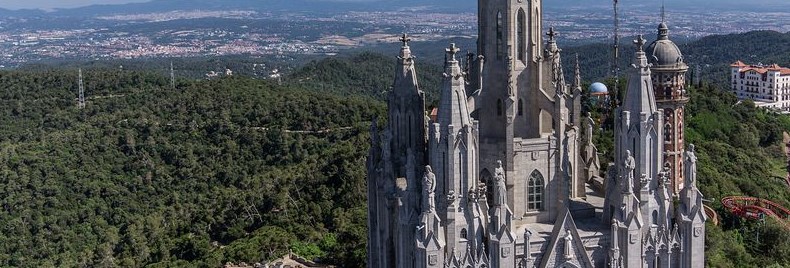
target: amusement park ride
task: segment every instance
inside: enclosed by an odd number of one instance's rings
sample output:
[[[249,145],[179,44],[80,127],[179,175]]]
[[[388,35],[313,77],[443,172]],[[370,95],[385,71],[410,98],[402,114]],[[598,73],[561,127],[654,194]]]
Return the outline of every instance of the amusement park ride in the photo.
[[[727,211],[738,217],[755,220],[763,219],[766,217],[771,217],[776,219],[786,228],[790,229],[790,210],[774,202],[767,200],[753,197],[739,196],[730,196],[722,199],[721,202]]]

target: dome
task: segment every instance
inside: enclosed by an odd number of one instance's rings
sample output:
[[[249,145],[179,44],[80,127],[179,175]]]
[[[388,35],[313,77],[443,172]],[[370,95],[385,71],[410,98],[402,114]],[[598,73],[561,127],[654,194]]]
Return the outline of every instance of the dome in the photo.
[[[658,39],[649,46],[646,51],[648,54],[648,60],[654,67],[665,66],[674,66],[680,64],[685,65],[681,51],[677,45],[668,38],[668,27],[663,21],[658,28]]]
[[[603,83],[597,82],[590,85],[590,92],[593,93],[608,93],[608,88]]]

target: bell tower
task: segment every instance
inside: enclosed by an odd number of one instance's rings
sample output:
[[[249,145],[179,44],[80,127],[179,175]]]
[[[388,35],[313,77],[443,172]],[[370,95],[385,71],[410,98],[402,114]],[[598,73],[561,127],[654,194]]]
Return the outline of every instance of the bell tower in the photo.
[[[514,178],[507,180],[508,199],[510,203],[523,201],[514,194],[515,181],[522,177],[515,174],[514,138],[537,138],[541,136],[541,123],[549,127],[542,129],[551,134],[551,121],[541,122],[541,110],[537,104],[539,100],[534,97],[541,89],[542,35],[542,0],[478,0],[479,23],[478,56],[476,63],[480,72],[477,77],[470,79],[479,81],[479,90],[474,97],[474,116],[480,121],[481,151],[480,163],[482,174],[492,174],[497,167],[497,160],[502,160],[506,178]],[[483,175],[485,181],[492,190],[493,176]],[[545,114],[551,114],[553,105],[546,105]],[[546,120],[552,116],[544,116]],[[516,213],[520,210],[514,207]]]

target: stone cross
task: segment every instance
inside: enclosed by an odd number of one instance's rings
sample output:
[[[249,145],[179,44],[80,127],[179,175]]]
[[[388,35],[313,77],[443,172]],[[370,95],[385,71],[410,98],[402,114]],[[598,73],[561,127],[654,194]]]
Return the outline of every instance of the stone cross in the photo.
[[[399,39],[403,44],[404,47],[408,46],[408,44],[411,40],[406,33],[403,33],[401,38]]]
[[[456,45],[455,43],[451,43],[449,48],[446,48],[446,51],[449,56],[450,54],[451,60],[455,60],[455,56],[460,50]]]
[[[551,42],[555,41],[555,38],[558,34],[554,29],[553,27],[550,27],[548,32],[545,34],[549,37],[549,41]]]
[[[638,49],[638,52],[643,52],[643,46],[645,45],[646,41],[643,37],[644,36],[640,34],[637,39],[637,40],[632,41],[637,45]]]

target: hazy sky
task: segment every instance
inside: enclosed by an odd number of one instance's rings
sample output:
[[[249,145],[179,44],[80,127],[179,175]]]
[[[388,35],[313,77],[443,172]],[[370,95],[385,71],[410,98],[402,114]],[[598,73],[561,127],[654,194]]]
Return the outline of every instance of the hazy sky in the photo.
[[[137,2],[146,2],[151,0],[0,0],[0,8],[11,9],[43,9],[62,8],[84,6],[96,4],[117,4]]]

